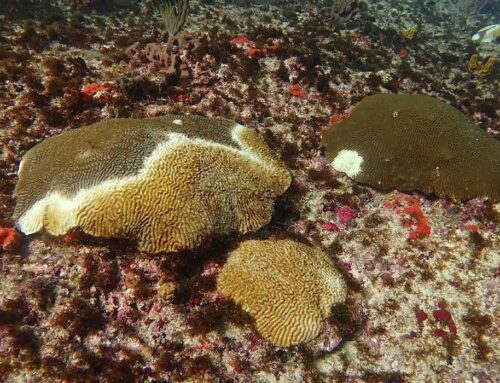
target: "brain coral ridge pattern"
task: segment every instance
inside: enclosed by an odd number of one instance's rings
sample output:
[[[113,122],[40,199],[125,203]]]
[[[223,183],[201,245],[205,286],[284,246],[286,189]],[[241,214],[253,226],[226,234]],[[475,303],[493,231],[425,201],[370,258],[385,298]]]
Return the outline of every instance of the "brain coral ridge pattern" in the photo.
[[[63,234],[76,226],[89,234],[100,237],[119,237],[137,240],[139,250],[152,253],[177,251],[198,246],[210,235],[236,232],[244,233],[255,230],[269,222],[273,209],[273,199],[287,189],[291,181],[289,170],[272,152],[254,131],[228,120],[202,117],[171,115],[152,119],[112,119],[70,131],[46,140],[28,151],[21,162],[16,190],[17,203],[14,218],[20,230],[29,235],[44,229],[55,236]]]
[[[330,128],[323,137],[327,157],[331,160],[334,168],[345,173],[355,180],[383,190],[396,189],[403,191],[417,190],[427,194],[435,193],[439,196],[460,200],[481,197],[487,197],[496,202],[500,201],[500,142],[489,136],[465,115],[450,105],[431,97],[423,95],[377,94],[365,98],[357,105],[348,119]]]
[[[218,277],[218,290],[223,294],[230,297],[254,318],[257,329],[261,335],[276,345],[284,347],[308,341],[317,336],[322,328],[324,319],[330,315],[332,305],[342,303],[346,297],[346,285],[341,275],[333,266],[327,254],[304,244],[290,240],[249,240],[243,242],[232,252]]]

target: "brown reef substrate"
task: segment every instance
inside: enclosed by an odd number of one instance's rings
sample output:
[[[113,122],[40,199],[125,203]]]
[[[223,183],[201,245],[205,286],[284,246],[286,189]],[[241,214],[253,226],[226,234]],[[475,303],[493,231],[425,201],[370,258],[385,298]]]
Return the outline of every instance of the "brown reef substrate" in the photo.
[[[237,238],[216,239],[209,248],[187,254],[151,256],[135,252],[133,244],[90,239],[76,232],[60,240],[41,235],[25,238],[19,250],[0,253],[0,376],[6,381],[122,382],[127,381],[174,382],[186,381],[381,382],[477,381],[492,382],[500,380],[496,363],[500,351],[498,314],[499,207],[479,199],[460,204],[416,194],[382,193],[357,185],[334,171],[323,158],[319,140],[322,130],[368,94],[383,92],[425,93],[440,98],[468,114],[493,137],[500,136],[495,93],[499,70],[484,78],[475,78],[467,71],[467,61],[475,49],[468,39],[481,27],[494,23],[484,15],[465,15],[453,9],[415,9],[413,1],[372,1],[355,16],[337,25],[315,7],[292,2],[281,6],[240,7],[226,2],[195,2],[181,38],[167,40],[150,5],[104,12],[82,7],[9,8],[0,15],[0,140],[3,148],[0,163],[0,226],[12,226],[13,191],[18,163],[24,152],[46,137],[109,117],[150,117],[174,112],[228,117],[258,130],[293,170],[294,182],[288,193],[276,203],[276,213],[271,224],[249,238],[293,236],[330,252],[351,282],[351,302],[328,319],[324,333],[312,343],[287,349],[273,347],[256,333],[249,317],[215,292],[215,277]],[[249,58],[246,50],[230,43],[235,36],[245,36],[266,52]],[[157,60],[146,47],[148,43],[162,46]],[[410,41],[400,33],[417,26],[416,36]]]

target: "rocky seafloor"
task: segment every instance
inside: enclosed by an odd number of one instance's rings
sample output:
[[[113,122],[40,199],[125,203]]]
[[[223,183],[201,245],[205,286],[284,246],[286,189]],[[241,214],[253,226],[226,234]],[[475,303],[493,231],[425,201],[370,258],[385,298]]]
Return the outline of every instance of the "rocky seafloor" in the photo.
[[[12,227],[17,166],[24,152],[47,137],[110,117],[150,117],[170,113],[224,116],[256,129],[287,163],[294,177],[290,190],[277,201],[272,223],[245,238],[293,237],[327,251],[349,281],[349,301],[331,314],[321,335],[310,343],[288,348],[277,348],[258,335],[250,317],[216,291],[215,279],[228,254],[241,238],[221,238],[196,251],[179,254],[150,255],[137,252],[132,242],[92,239],[76,231],[58,239],[42,234],[24,237],[0,250],[0,382],[495,382],[500,380],[499,308],[500,246],[500,207],[483,198],[458,203],[416,193],[380,192],[358,184],[331,168],[320,144],[321,133],[331,124],[343,119],[364,96],[382,92],[428,94],[445,101],[464,112],[493,137],[499,138],[498,69],[485,78],[472,75],[466,64],[478,47],[469,40],[474,32],[494,22],[492,13],[463,12],[451,3],[447,8],[428,1],[367,1],[354,16],[344,20],[335,19],[319,4],[294,1],[248,6],[250,2],[191,1],[191,11],[181,34],[168,39],[152,1],[118,9],[109,2],[6,1],[0,8],[0,173],[0,227]],[[237,43],[236,37],[244,37],[255,44],[254,51]]]

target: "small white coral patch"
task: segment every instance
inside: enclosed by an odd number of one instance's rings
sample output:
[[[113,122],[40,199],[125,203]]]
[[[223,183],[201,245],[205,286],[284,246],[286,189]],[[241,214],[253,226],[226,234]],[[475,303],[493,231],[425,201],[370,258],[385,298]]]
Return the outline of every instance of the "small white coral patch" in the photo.
[[[25,162],[24,164],[24,160],[21,160],[19,164],[18,171],[17,170],[17,175],[19,176],[23,169]]]
[[[331,164],[336,171],[342,172],[346,174],[352,178],[359,174],[362,169],[363,157],[359,155],[359,153],[353,150],[341,150],[334,159]]]

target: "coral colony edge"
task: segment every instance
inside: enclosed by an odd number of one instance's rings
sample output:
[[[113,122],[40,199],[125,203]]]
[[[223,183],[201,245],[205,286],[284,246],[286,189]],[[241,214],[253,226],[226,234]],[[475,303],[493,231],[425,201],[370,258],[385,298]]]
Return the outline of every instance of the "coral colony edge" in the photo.
[[[0,11],[0,383],[40,383],[301,382],[380,383],[446,382],[491,383],[500,381],[500,163],[499,82],[500,4],[493,0],[69,0],[3,0]]]

